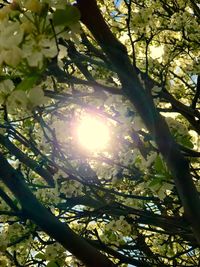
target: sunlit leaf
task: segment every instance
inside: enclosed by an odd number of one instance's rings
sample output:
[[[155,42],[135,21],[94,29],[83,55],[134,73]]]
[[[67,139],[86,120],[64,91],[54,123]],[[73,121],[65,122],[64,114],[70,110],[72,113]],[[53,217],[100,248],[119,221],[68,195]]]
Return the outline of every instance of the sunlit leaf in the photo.
[[[45,266],[48,267],[58,267],[58,263],[57,265],[55,261],[51,261]]]
[[[58,9],[54,12],[53,17],[53,22],[55,26],[61,25],[68,26],[69,26],[76,23],[80,20],[80,14],[79,10],[75,7],[73,6],[67,5],[65,9]]]
[[[31,89],[36,83],[40,77],[38,74],[33,74],[33,75],[26,77],[18,84],[15,90],[19,90],[26,91]]]
[[[45,255],[42,253],[40,252],[36,254],[35,257],[36,258],[41,259],[45,259]]]

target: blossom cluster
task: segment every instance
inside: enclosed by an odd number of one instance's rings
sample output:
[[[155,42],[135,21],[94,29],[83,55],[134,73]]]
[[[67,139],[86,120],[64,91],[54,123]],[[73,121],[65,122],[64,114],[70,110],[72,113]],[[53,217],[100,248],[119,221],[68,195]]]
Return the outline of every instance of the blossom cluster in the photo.
[[[4,6],[0,9],[0,73],[1,77],[0,84],[0,104],[8,107],[8,112],[12,113],[18,109],[22,109],[31,110],[35,107],[46,103],[46,99],[43,92],[43,89],[40,84],[42,74],[47,67],[51,60],[58,56],[58,59],[62,58],[59,52],[63,53],[63,49],[59,49],[58,38],[69,39],[74,37],[79,29],[78,24],[79,14],[75,7],[71,6],[70,2],[45,0],[16,0],[11,3]],[[63,17],[66,12],[66,18]]]

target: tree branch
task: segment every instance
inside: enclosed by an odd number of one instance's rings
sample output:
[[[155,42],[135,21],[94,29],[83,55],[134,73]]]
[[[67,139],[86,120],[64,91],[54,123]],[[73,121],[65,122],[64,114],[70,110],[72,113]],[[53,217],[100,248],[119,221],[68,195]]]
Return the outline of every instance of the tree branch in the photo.
[[[167,163],[167,164],[173,175],[177,190],[184,207],[186,216],[190,222],[195,236],[200,245],[200,200],[199,195],[194,185],[189,171],[189,167],[188,163],[181,154],[177,145],[170,133],[168,126],[155,107],[152,98],[148,92],[144,90],[137,76],[137,74],[130,61],[125,48],[114,36],[105,22],[99,10],[95,0],[78,0],[77,5],[81,13],[81,19],[82,21],[92,33],[96,40],[108,57],[120,79],[124,92],[126,95],[134,105],[157,144],[160,151]]]
[[[28,218],[34,222],[45,232],[54,239],[61,244],[69,251],[80,260],[88,267],[111,267],[115,265],[96,249],[82,238],[73,232],[66,224],[62,223],[40,203],[29,189],[25,183],[22,175],[13,168],[7,161],[4,157],[0,151],[0,177],[3,182],[11,191],[19,201],[22,207],[23,212]]]
[[[16,157],[19,161],[23,163],[28,167],[41,176],[47,183],[49,185],[53,187],[54,185],[54,181],[52,175],[46,170],[40,166],[39,166],[37,162],[30,158],[19,149],[6,137],[0,134],[0,144],[1,144],[8,149],[10,153]]]

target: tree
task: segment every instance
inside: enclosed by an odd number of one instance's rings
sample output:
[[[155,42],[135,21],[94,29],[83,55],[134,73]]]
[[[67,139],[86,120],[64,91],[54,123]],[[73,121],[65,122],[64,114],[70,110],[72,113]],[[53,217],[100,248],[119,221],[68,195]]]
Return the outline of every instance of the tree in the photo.
[[[0,224],[0,266],[46,266],[50,267],[63,266],[199,266],[200,223],[199,176],[199,150],[200,117],[199,108],[200,83],[199,62],[200,13],[199,4],[194,0],[149,1],[127,0],[110,1],[82,0],[73,1],[49,0],[16,0],[12,1],[1,1],[0,18],[0,69],[1,73],[0,88]],[[89,150],[85,142],[83,147],[78,143],[77,126],[83,118],[89,116],[104,122],[110,132],[109,143],[100,150]],[[101,138],[96,134],[95,139]]]

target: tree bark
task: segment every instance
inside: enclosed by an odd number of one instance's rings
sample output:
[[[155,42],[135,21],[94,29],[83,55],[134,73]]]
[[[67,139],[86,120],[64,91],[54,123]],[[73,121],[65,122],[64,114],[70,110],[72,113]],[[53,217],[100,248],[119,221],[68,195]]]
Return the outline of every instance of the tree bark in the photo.
[[[90,31],[107,56],[116,72],[117,73],[122,85],[122,89],[127,97],[128,97],[135,107],[155,141],[169,168],[173,176],[177,190],[185,211],[185,214],[191,225],[194,233],[194,235],[200,245],[200,200],[199,195],[194,185],[189,169],[189,164],[180,152],[178,146],[173,138],[165,121],[156,109],[151,96],[143,87],[138,79],[137,74],[129,59],[126,49],[115,37],[110,30],[99,10],[96,0],[78,0],[77,5],[81,14],[81,20]]]
[[[45,232],[51,237],[53,238],[87,266],[90,267],[112,267],[116,265],[111,262],[107,257],[100,253],[98,249],[95,248],[86,241],[71,230],[67,224],[62,223],[49,211],[40,203],[26,185],[24,180],[22,174],[14,169],[7,161],[4,157],[0,151],[0,178],[13,194],[19,201],[22,207],[22,210],[27,218],[31,220]]]

